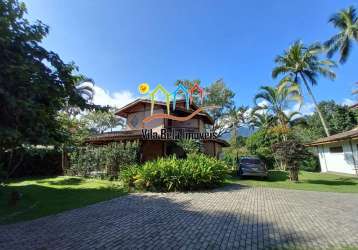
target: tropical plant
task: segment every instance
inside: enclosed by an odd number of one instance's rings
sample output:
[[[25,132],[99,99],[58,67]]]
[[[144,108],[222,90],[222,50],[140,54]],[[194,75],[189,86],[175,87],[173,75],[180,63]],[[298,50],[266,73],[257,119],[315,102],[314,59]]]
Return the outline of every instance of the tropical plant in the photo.
[[[216,81],[206,88],[205,89],[206,96],[205,101],[205,106],[216,106],[216,108],[210,109],[208,112],[214,120],[213,130],[217,133],[218,137],[219,137],[230,131],[227,121],[229,118],[229,113],[232,109],[234,104],[234,100],[233,99],[235,95],[233,91],[228,88],[222,79]]]
[[[196,83],[199,85],[200,85],[201,81],[199,79],[193,80],[189,80],[185,79],[187,80],[177,80],[175,83],[176,87],[177,86],[180,84],[182,84],[184,86],[189,89],[193,87]]]
[[[272,146],[275,154],[277,158],[287,163],[287,168],[289,171],[289,177],[291,181],[298,181],[299,165],[300,167],[301,161],[305,159],[308,154],[309,156],[308,152],[304,146],[297,141],[295,140],[286,140],[288,141],[284,141],[277,143]]]
[[[335,79],[335,73],[331,69],[337,65],[331,60],[322,60],[318,57],[322,51],[322,46],[317,43],[306,47],[301,41],[296,41],[292,46],[281,55],[276,58],[275,61],[277,65],[272,71],[272,75],[275,79],[280,75],[286,75],[283,81],[286,85],[286,79],[292,79],[296,83],[301,85],[303,83],[307,90],[314,104],[321,121],[323,127],[327,136],[331,135],[330,133],[325,120],[318,106],[318,104],[309,85],[309,82],[312,86],[317,84],[317,77],[320,75],[331,79]]]
[[[229,165],[227,166],[231,166],[231,170],[236,171],[237,166],[237,162],[240,157],[249,155],[249,151],[247,149],[245,145],[246,139],[247,138],[239,135],[235,137],[233,133],[229,139],[230,147],[223,148],[223,160]]]
[[[167,158],[161,158],[154,161],[148,162],[141,166],[135,165],[123,170],[120,174],[120,178],[125,185],[129,188],[134,187],[139,190],[158,191],[184,191],[211,188],[223,183],[227,174],[227,168],[224,162],[215,159],[202,154],[192,154],[186,159],[177,159],[175,156]]]
[[[89,176],[95,172],[103,173],[103,176],[116,177],[121,169],[133,164],[138,163],[138,142],[129,142],[127,143],[114,143],[107,145],[99,147],[88,146],[75,148],[69,155],[70,157],[70,166],[68,170],[67,168],[66,174],[70,175],[83,176]]]
[[[75,84],[75,90],[76,94],[78,97],[82,97],[86,102],[91,103],[93,99],[94,95],[94,88],[93,88],[95,83],[94,80],[83,75],[77,75],[79,76],[75,76],[75,81],[74,86]],[[68,100],[67,98],[66,103],[64,110],[69,116],[74,116],[78,115],[81,111],[81,109],[76,106],[70,105]]]
[[[338,104],[333,101],[323,101],[318,104],[320,110],[326,114],[326,119],[327,125],[330,131],[334,134],[343,132],[348,131],[354,128],[358,125],[358,111],[351,109],[347,106],[343,106]],[[308,115],[304,117],[306,123],[295,127],[294,130],[296,137],[303,143],[308,143],[319,138],[324,137],[325,132],[320,124],[320,119],[318,113],[314,112],[312,115]]]
[[[228,113],[228,118],[229,128],[231,131],[232,136],[233,138],[237,138],[238,134],[237,135],[237,130],[241,127],[248,125],[250,121],[249,120],[250,117],[249,116],[248,112],[249,108],[246,106],[244,106],[236,107],[234,104],[232,108],[231,107]]]
[[[264,128],[263,127],[259,129],[246,139],[245,143],[246,147],[250,154],[251,155],[259,156],[260,158],[264,160],[268,168],[273,168],[279,165],[275,158],[273,154],[272,145],[280,141],[281,141],[280,135],[276,135],[275,131],[270,131],[270,129]]]
[[[341,10],[330,17],[329,21],[333,26],[339,30],[339,33],[335,35],[328,40],[324,44],[328,51],[327,54],[330,59],[339,49],[340,59],[340,63],[345,63],[350,55],[352,48],[353,42],[358,42],[358,20],[355,7],[351,6],[346,9]]]
[[[123,127],[124,125],[124,121],[123,119],[116,116],[115,113],[114,109],[110,109],[108,110],[98,110],[87,113],[83,118],[87,125],[90,130],[95,133],[102,133],[108,130],[112,131],[112,129],[118,126]]]
[[[200,153],[198,152],[202,151],[202,144],[199,140],[185,139],[181,139],[177,141],[176,144],[183,149],[186,155]]]
[[[250,115],[251,115],[250,126],[253,128],[268,128],[274,125],[275,124],[277,124],[277,117],[274,116],[270,114],[269,115],[267,111],[257,110],[253,109]]]
[[[301,105],[302,99],[299,86],[294,83],[293,84],[287,85],[282,84],[277,87],[266,86],[262,86],[259,93],[255,95],[254,100],[256,106],[252,112],[258,117],[267,120],[266,123],[271,123],[276,120],[277,125],[286,126],[288,127],[293,120],[295,116],[299,114],[299,112],[293,112],[287,113],[287,111],[290,107],[291,104],[296,104]],[[262,110],[266,116],[258,114]]]
[[[42,47],[42,42],[49,32],[49,27],[40,21],[32,23],[25,18],[27,10],[25,4],[15,0],[0,1],[0,30],[1,34],[0,43],[0,147],[0,154],[10,152],[9,167],[19,165],[14,161],[23,157],[13,158],[13,151],[21,149],[25,145],[59,145],[67,139],[62,132],[61,123],[56,118],[59,111],[64,110],[66,106],[77,107],[82,110],[94,108],[78,91],[76,87],[80,74],[77,66],[73,63],[64,63],[59,55]]]

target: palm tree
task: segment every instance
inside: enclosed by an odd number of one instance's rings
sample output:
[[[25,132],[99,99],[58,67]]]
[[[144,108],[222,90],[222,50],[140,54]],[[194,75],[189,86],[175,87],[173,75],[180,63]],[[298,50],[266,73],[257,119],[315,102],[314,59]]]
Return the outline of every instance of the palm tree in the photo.
[[[272,129],[275,129],[276,131],[280,131],[282,141],[287,141],[287,135],[286,133],[291,124],[291,122],[298,113],[299,112],[287,112],[292,104],[297,104],[301,105],[302,101],[302,97],[300,91],[299,84],[292,82],[289,85],[287,80],[287,84],[283,84],[283,83],[276,87],[266,86],[262,86],[259,93],[255,95],[254,100],[256,106],[254,109],[254,113],[258,113],[263,111],[268,117],[272,116],[271,121]],[[281,169],[286,169],[287,164],[283,161],[279,162]]]
[[[288,113],[287,111],[292,103],[295,103],[301,105],[302,101],[302,97],[300,91],[299,85],[293,83],[289,85],[282,84],[277,87],[266,86],[262,86],[259,93],[255,95],[254,100],[256,106],[253,113],[258,117],[263,118],[258,115],[262,110],[267,117],[266,119],[271,123],[275,122],[278,125],[289,127],[290,123],[294,116],[298,114],[298,112],[294,112]]]
[[[85,103],[92,102],[94,95],[94,81],[91,79],[81,75],[78,75],[75,84],[75,91],[74,96],[75,94],[78,98],[78,99]],[[80,108],[71,106],[68,99],[65,107],[65,111],[68,115],[72,116],[76,115],[80,112]]]
[[[339,49],[340,59],[340,63],[344,64],[347,60],[351,51],[353,41],[358,42],[358,19],[356,15],[356,9],[351,5],[349,8],[341,10],[340,12],[336,13],[329,18],[329,23],[332,23],[335,28],[339,29],[339,33],[335,35],[324,44],[328,51],[327,54],[330,59]]]
[[[277,66],[273,70],[272,74],[273,78],[277,78],[278,76],[283,74],[285,75],[284,80],[291,79],[296,83],[299,84],[303,83],[307,90],[314,104],[327,136],[330,136],[326,122],[321,112],[318,107],[318,104],[309,85],[309,82],[312,86],[317,84],[317,77],[320,75],[330,78],[331,80],[335,79],[335,73],[331,69],[337,65],[333,60],[320,60],[319,55],[322,51],[322,46],[316,43],[307,47],[300,41],[296,41],[288,50],[284,51],[283,55],[278,56],[275,60]]]
[[[92,101],[94,96],[94,88],[95,83],[93,79],[82,76],[79,76],[78,82],[77,80],[75,84],[76,94],[78,95],[85,99],[87,101]]]
[[[251,127],[254,128],[268,128],[272,126],[277,123],[277,121],[276,117],[272,115],[265,111],[266,112],[259,112],[259,111],[254,109],[251,114]]]
[[[232,132],[232,136],[235,138],[237,138],[237,129],[243,126],[248,123],[248,116],[247,112],[249,107],[243,106],[238,107],[234,106],[228,111],[228,121],[230,125],[229,125]]]

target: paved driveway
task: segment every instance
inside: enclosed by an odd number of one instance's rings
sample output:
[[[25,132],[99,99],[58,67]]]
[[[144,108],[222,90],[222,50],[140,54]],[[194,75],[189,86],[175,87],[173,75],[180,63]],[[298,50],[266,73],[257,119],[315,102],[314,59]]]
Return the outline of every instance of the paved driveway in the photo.
[[[125,248],[129,249],[140,248],[166,249],[171,248],[196,249],[218,249],[245,248],[249,249],[266,248],[340,248],[346,246],[358,246],[358,195],[260,188],[248,188],[237,186],[227,186],[227,187],[204,193],[135,194],[105,202],[28,222],[4,226],[0,226],[0,249],[56,249]]]

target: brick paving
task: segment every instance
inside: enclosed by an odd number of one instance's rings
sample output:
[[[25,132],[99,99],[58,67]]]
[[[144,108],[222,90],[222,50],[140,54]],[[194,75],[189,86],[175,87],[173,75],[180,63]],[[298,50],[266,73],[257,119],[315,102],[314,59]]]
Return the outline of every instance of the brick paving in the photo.
[[[206,192],[156,194],[152,193],[134,194],[55,215],[17,224],[0,226],[0,249],[268,249],[338,249],[350,246],[358,246],[358,195],[264,188],[251,188],[234,185]]]

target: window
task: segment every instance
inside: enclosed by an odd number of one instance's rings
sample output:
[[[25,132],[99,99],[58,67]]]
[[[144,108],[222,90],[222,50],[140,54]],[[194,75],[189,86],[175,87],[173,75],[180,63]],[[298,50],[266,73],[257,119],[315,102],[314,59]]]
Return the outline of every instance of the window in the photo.
[[[139,121],[138,117],[135,115],[134,116],[130,121],[130,125],[131,123],[132,127],[136,127],[138,125]]]
[[[261,164],[261,161],[258,159],[249,158],[245,158],[241,160],[240,163],[245,164],[257,164],[255,165]]]
[[[331,154],[332,153],[343,153],[343,147],[342,146],[339,146],[335,147],[330,147],[329,149]]]

